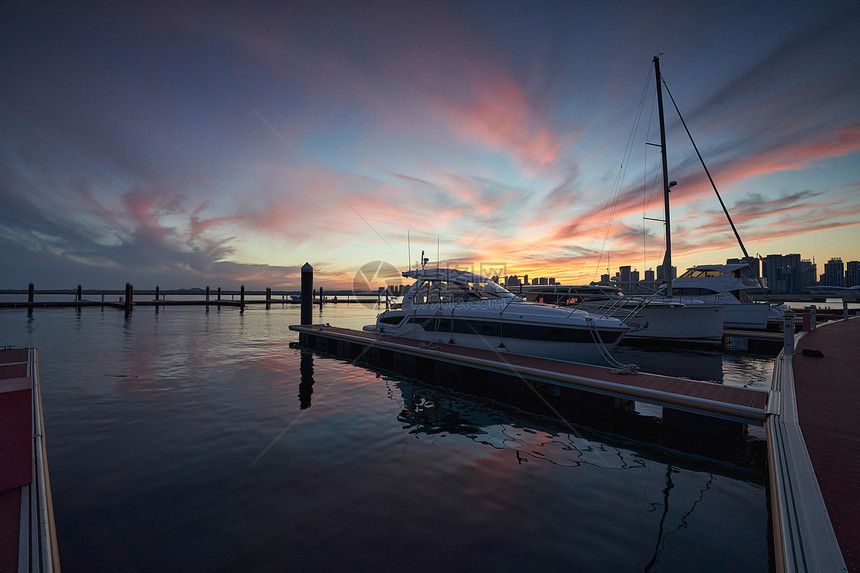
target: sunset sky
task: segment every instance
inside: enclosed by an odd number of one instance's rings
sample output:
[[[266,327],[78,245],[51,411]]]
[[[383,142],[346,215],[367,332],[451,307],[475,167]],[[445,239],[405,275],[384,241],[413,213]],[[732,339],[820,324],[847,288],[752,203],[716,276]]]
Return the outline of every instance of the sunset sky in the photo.
[[[92,3],[2,2],[0,22],[0,288],[74,288],[120,288],[129,280],[138,288],[216,287],[289,288],[298,286],[300,265],[313,264],[318,286],[348,287],[362,264],[384,260],[405,271],[424,249],[433,263],[470,267],[505,266],[507,273],[554,277],[567,283],[586,283],[625,263],[641,271],[659,266],[665,245],[661,219],[663,208],[659,163],[658,132],[652,59],[658,52],[664,77],[751,254],[798,253],[822,266],[831,257],[860,260],[860,6],[855,0],[814,2],[607,2],[238,2]],[[680,271],[693,264],[721,262],[742,255],[668,96],[666,102],[669,177],[679,183],[671,192],[673,257]]]

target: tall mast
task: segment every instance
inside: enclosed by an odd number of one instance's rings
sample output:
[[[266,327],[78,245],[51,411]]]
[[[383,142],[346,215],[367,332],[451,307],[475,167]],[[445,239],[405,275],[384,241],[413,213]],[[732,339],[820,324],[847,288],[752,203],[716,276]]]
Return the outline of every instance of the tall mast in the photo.
[[[659,65],[659,56],[655,56],[653,60],[655,68],[655,72],[657,92],[657,99],[659,112],[660,144],[662,163],[663,182],[664,190],[664,196],[666,251],[663,263],[663,275],[667,285],[666,294],[672,296],[672,272],[671,249],[671,236],[670,217],[669,198],[670,186],[668,177],[666,143],[663,106],[661,81],[661,77]]]

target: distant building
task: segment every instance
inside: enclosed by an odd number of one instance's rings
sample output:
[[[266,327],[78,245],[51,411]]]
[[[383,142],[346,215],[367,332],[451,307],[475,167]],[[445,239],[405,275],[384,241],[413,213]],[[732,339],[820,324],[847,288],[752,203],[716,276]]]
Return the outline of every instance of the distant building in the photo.
[[[844,267],[841,258],[831,258],[824,266],[824,274],[822,275],[821,286],[830,286],[845,287],[845,278]]]
[[[860,261],[850,261],[846,264],[845,281],[845,287],[851,287],[860,285]]]
[[[756,279],[762,277],[761,264],[760,258],[755,257],[745,257],[741,258],[733,258],[727,259],[726,264],[740,264],[745,263],[749,266],[740,273],[741,277]]]
[[[772,293],[778,294],[795,293],[801,293],[801,258],[800,254],[792,254],[786,255],[776,254],[772,254],[767,256],[764,272],[768,287]]]
[[[644,272],[644,280],[647,282],[654,282],[655,280],[655,273],[653,269],[649,269],[645,271]]]
[[[818,277],[816,264],[808,259],[802,259],[800,264],[801,272],[800,284],[801,292],[807,291],[809,287],[817,285],[817,279]]]
[[[619,267],[618,280],[622,283],[629,283],[631,280],[631,266],[623,266]]]
[[[602,274],[601,277],[599,284],[604,285],[609,285],[610,283],[610,275],[608,274]]]
[[[663,265],[657,266],[657,281],[665,281],[664,274],[664,269]],[[677,267],[672,265],[671,270],[671,279],[677,278]]]

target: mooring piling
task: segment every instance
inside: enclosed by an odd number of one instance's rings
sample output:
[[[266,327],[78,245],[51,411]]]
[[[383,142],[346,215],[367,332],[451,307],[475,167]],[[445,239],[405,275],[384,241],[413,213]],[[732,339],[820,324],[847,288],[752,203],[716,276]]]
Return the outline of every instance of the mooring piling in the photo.
[[[784,324],[784,353],[786,356],[790,356],[794,354],[794,312],[789,309],[785,311],[783,316]]]
[[[313,267],[307,262],[301,267],[301,319],[300,321],[302,325],[312,325],[313,286]]]

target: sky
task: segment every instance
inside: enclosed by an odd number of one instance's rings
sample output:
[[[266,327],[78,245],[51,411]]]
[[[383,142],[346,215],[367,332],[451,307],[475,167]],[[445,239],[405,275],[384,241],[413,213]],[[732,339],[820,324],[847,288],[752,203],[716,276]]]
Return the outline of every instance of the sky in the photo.
[[[316,285],[345,289],[385,261],[401,272],[415,266],[423,250],[431,264],[555,279],[583,285],[624,264],[642,272],[660,265],[666,247],[653,57],[659,54],[662,76],[751,255],[798,253],[822,266],[830,257],[860,261],[860,6],[855,0],[686,2],[409,2],[10,2],[0,5],[0,288],[118,288],[130,281],[138,288],[298,288],[301,265],[313,265]],[[743,255],[668,94],[664,91],[669,179],[679,182],[670,192],[672,261],[680,270],[695,264],[719,263]]]

